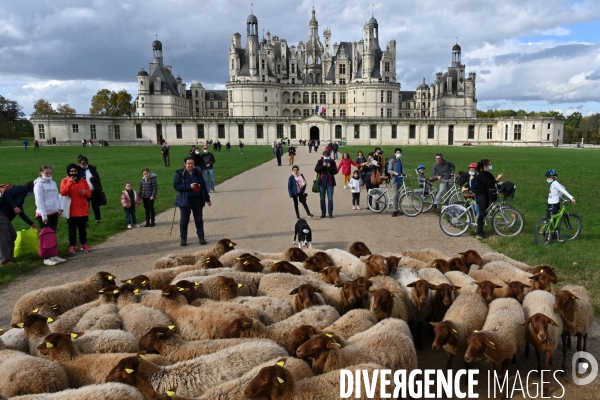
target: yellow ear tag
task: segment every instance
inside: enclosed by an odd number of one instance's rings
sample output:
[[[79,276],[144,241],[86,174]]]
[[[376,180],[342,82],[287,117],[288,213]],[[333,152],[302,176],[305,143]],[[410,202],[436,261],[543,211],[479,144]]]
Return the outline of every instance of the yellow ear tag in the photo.
[[[168,326],[169,330],[175,330],[175,325],[170,325]]]
[[[274,261],[273,264],[274,265],[278,263],[280,261]]]
[[[113,292],[113,294],[118,294],[119,292],[118,288],[117,290],[116,288]]]
[[[285,382],[282,378],[278,377],[277,378],[278,382],[281,384]]]
[[[463,258],[464,258],[464,254],[460,254],[460,257]]]
[[[131,278],[130,280],[129,278],[126,282],[126,283],[131,284],[132,282]]]
[[[239,257],[237,258],[236,259],[236,260],[240,260],[242,258]]]
[[[196,287],[200,286],[200,283],[196,281],[194,281],[194,286]]]
[[[71,333],[70,336],[71,339],[76,339],[78,336],[79,335],[75,333]]]
[[[139,354],[139,357],[143,360],[147,359],[146,358],[146,356],[142,354]]]
[[[46,342],[46,348],[50,348],[54,347],[52,343],[48,342]]]
[[[104,293],[104,290],[102,289],[97,292],[99,293]]]
[[[432,267],[436,267],[437,265],[437,263],[433,263],[432,266]]]
[[[146,280],[143,280],[141,283],[142,286],[145,286],[146,284]]]
[[[243,287],[243,284],[242,283],[238,283],[237,286],[238,288]]]
[[[132,369],[127,369],[129,368],[125,369],[125,371],[129,374],[130,374],[135,371]]]
[[[229,247],[233,247],[233,243],[230,242],[229,245]]]
[[[334,336],[331,334],[326,334],[326,336],[330,338]]]
[[[133,293],[136,295],[139,295],[140,293],[139,289],[134,289]]]
[[[242,264],[244,265],[248,264],[248,261],[246,261]]]
[[[52,305],[52,309],[57,310],[59,308],[58,305]]]
[[[281,367],[284,367],[285,363],[284,361],[280,361],[275,364]]]
[[[474,330],[474,333],[478,333],[478,330]]]
[[[453,328],[452,330],[454,333],[458,333],[456,329]]]
[[[166,292],[163,292],[163,295],[167,296],[171,293]]]
[[[24,327],[24,323],[23,322],[19,322],[18,324],[17,322],[17,327],[22,328]]]
[[[342,346],[342,345],[336,342],[335,343],[336,345],[341,348]]]
[[[33,310],[32,309],[32,313],[36,313],[40,310],[37,308]]]
[[[179,288],[179,291],[182,292],[186,289],[183,288]]]
[[[489,341],[489,343],[494,346],[496,345],[493,343],[494,342]]]
[[[544,269],[542,269],[541,268],[540,273],[543,273],[544,271]]]
[[[166,392],[167,396],[172,397],[174,397],[176,393],[175,391],[168,391]]]
[[[47,319],[47,323],[51,323],[54,322],[53,318],[49,317]]]
[[[114,277],[110,275],[106,278],[109,280],[114,280]]]

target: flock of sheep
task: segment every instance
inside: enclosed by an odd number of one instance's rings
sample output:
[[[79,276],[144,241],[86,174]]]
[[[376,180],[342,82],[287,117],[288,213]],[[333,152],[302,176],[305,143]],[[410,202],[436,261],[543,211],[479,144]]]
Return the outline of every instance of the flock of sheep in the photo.
[[[442,349],[448,354],[447,368],[452,369],[453,356],[463,357],[467,366],[485,357],[493,368],[499,363],[506,372],[519,347],[532,345],[541,370],[540,354],[546,352],[544,369],[550,369],[549,363],[561,338],[563,371],[571,336],[577,336],[577,350],[586,350],[587,331],[595,313],[587,290],[580,286],[566,286],[552,293],[550,285],[558,282],[551,266],[530,267],[498,253],[479,254],[471,249],[451,258],[431,248],[395,254],[372,254],[363,242],[352,243],[348,251],[291,248],[281,253],[263,253],[233,248],[237,244],[223,238],[211,250],[160,257],[152,271],[117,283],[115,275],[101,271],[82,281],[41,289],[25,294],[14,307],[10,330],[0,332],[0,399],[189,399],[327,399],[340,397],[340,369],[365,370],[387,369],[412,371],[417,368],[417,351],[422,349],[422,329],[434,329],[433,350]]]

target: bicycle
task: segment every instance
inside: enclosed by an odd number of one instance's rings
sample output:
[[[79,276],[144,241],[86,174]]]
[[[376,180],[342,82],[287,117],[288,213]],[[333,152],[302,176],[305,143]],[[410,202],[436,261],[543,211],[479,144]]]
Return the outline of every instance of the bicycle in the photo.
[[[568,212],[566,210],[565,203],[571,200],[563,198],[561,207],[558,213],[554,215],[549,219],[545,217],[541,217],[536,223],[534,230],[534,242],[538,245],[545,245],[551,242],[555,236],[557,240],[575,240],[581,234],[582,226],[582,220],[577,214]]]
[[[521,213],[511,205],[503,201],[498,200],[491,204],[486,211],[486,216],[484,221],[486,225],[491,224],[495,233],[501,236],[514,236],[522,232],[524,225],[524,219]],[[469,197],[466,202],[467,207],[460,204],[453,204],[443,207],[440,216],[439,224],[443,232],[450,236],[456,237],[460,236],[466,232],[470,226],[477,228],[475,209],[475,200]]]
[[[403,175],[403,183],[396,195],[400,196],[399,205],[400,210],[408,217],[414,217],[421,213],[423,206],[423,202],[421,196],[409,190],[409,187],[405,185],[406,175]],[[378,188],[370,189],[367,194],[367,205],[370,210],[376,213],[381,213],[391,206],[393,207],[393,199],[391,199],[388,193],[388,183],[386,180],[385,185],[385,191]]]
[[[460,177],[454,177],[454,184],[442,195],[441,202],[442,205],[458,203],[465,203],[465,197],[459,189],[456,183]],[[423,213],[429,212],[433,207],[438,190],[439,183],[437,186],[434,185],[431,191],[427,194],[423,194],[424,189],[414,192],[420,194],[423,199]]]

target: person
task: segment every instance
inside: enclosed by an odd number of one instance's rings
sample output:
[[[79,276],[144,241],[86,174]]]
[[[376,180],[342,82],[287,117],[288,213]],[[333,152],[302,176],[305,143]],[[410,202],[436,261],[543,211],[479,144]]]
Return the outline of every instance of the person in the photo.
[[[342,154],[342,158],[338,166],[338,173],[341,168],[342,172],[344,185],[344,190],[349,183],[351,175],[351,166],[359,167],[360,165],[352,160],[348,152]]]
[[[492,162],[488,159],[482,159],[477,165],[477,173],[478,171],[477,184],[475,194],[476,201],[479,208],[479,214],[477,220],[477,226],[476,239],[482,239],[486,238],[483,228],[487,210],[491,201],[491,191],[496,189],[496,183],[502,178],[503,173],[499,174],[497,178],[495,178],[490,171],[492,170]]]
[[[27,196],[33,193],[34,182],[30,181],[22,185],[16,185],[8,187],[4,192],[0,204],[0,266],[13,263],[15,242],[17,234],[12,224],[12,220],[18,215],[32,229],[37,229],[35,223],[24,213],[24,203]]]
[[[82,147],[86,147],[86,140],[84,139],[82,139],[81,144],[82,142]]]
[[[315,140],[313,144],[314,151],[317,152],[318,150],[319,144],[320,146],[320,142],[319,140]]]
[[[334,188],[336,184],[334,175],[337,174],[338,170],[335,161],[331,159],[329,150],[322,153],[323,157],[318,160],[314,170],[320,175],[319,179],[320,195],[321,218],[326,218],[326,211],[328,211],[329,218],[333,218],[333,200]],[[325,198],[326,194],[328,199],[327,207],[326,209]]]
[[[189,152],[190,156],[191,155],[192,157],[197,149],[196,145],[192,144],[194,145],[191,145],[191,148]]]
[[[425,170],[426,168],[424,164],[421,164],[417,166],[417,179],[420,187],[423,188],[423,195],[425,196],[429,194],[432,189],[432,185],[429,180],[433,178],[427,178],[425,175]]]
[[[145,211],[145,218],[146,222],[145,227],[155,227],[155,213],[154,204],[157,194],[157,175],[150,172],[149,168],[142,168],[143,177],[140,183],[139,196],[142,200]]]
[[[203,209],[206,203],[209,207],[212,205],[208,191],[200,169],[195,166],[192,157],[189,156],[184,159],[184,167],[175,172],[173,186],[175,190],[179,192],[177,197],[176,204],[179,208],[181,217],[179,225],[180,229],[180,246],[187,246],[187,239],[188,227],[190,220],[190,215],[193,214],[197,235],[201,245],[206,244],[203,222]]]
[[[151,145],[152,145],[152,139],[148,139],[148,144]]]
[[[379,184],[374,185],[371,181],[371,177],[373,170],[377,169],[381,171],[380,167],[375,159],[375,152],[370,152],[367,156],[368,158],[366,163],[362,164],[362,169],[363,173],[362,180],[367,190],[367,194],[370,189],[379,188]],[[369,205],[372,205],[372,198],[368,196]],[[379,204],[376,204],[376,209],[379,209]]]
[[[560,208],[560,197],[563,195],[570,199],[572,204],[576,204],[575,198],[566,190],[564,186],[557,181],[558,174],[556,170],[552,169],[546,172],[545,175],[547,181],[550,185],[548,197],[548,205],[546,211],[546,218],[550,219],[554,215],[558,213]],[[552,240],[556,240],[562,244],[564,240],[558,231],[553,234]]]
[[[230,142],[228,141],[227,140],[226,147],[227,153],[230,154],[231,146]]]
[[[80,155],[78,157],[78,162],[80,166],[80,177],[87,181],[92,194],[88,201],[91,205],[97,225],[100,225],[101,221],[101,213],[100,208],[104,194],[99,175],[97,171],[97,167],[89,164],[86,156]]]
[[[213,167],[216,162],[214,155],[208,151],[208,147],[204,145],[203,149],[203,153],[200,157],[200,164],[194,164],[200,166],[202,171],[203,177],[206,182],[207,188],[208,191],[213,190],[211,191],[216,192],[215,188],[215,184],[214,171]]]
[[[401,162],[402,152],[402,148],[394,148],[394,157],[389,163],[389,173],[391,177],[392,187],[391,195],[393,196],[393,204],[394,210],[391,217],[395,217],[398,215],[399,201],[399,197],[398,193],[403,184],[403,179],[404,175],[402,161]]]
[[[90,147],[94,147],[93,146],[94,143],[92,138],[90,138],[89,141]]]
[[[281,143],[277,143],[274,148],[274,153],[277,160],[278,166],[281,166],[281,159],[283,155],[283,149],[281,145]]]
[[[240,154],[243,154],[243,150],[244,144],[241,140],[239,142]]]
[[[382,150],[380,147],[375,147],[374,152],[373,158],[377,163],[377,164],[380,168],[381,169],[384,165],[383,151]],[[382,171],[381,171],[382,173],[384,172]]]
[[[310,213],[306,200],[308,195],[305,191],[307,184],[306,180],[303,175],[299,173],[299,167],[296,165],[292,165],[292,174],[288,180],[288,192],[289,196],[293,199],[294,203],[294,207],[296,214],[297,219],[300,219],[299,209],[298,206],[298,201],[302,204],[307,214],[307,218],[311,218],[315,216]]]
[[[289,160],[289,165],[294,165],[294,160],[296,152],[296,148],[294,146],[290,146],[288,150]]]
[[[28,144],[29,144],[27,140],[28,139],[24,139],[22,143],[24,147],[24,151],[27,151],[28,149]]]
[[[63,213],[62,204],[60,200],[58,188],[52,177],[52,167],[49,165],[42,165],[40,169],[40,176],[34,182],[34,188],[33,192],[35,197],[36,211],[36,219],[40,228],[50,227],[55,232],[57,231],[59,216]],[[67,261],[57,256],[44,259],[44,265],[54,265]]]
[[[387,158],[386,156],[384,166],[384,170],[383,175],[388,178],[386,179],[391,179],[392,176],[389,172],[389,168],[390,158]]]
[[[467,182],[461,190],[465,198],[474,198],[476,190],[477,184],[477,163],[470,163],[468,167],[469,169],[468,175],[469,175]],[[479,207],[477,203],[475,203],[474,208],[475,214],[477,218],[479,215]]]
[[[433,181],[438,180],[440,181],[439,188],[438,192],[434,201],[434,208],[438,208],[441,199],[444,193],[449,189],[450,185],[454,184],[454,172],[456,167],[455,164],[448,160],[444,160],[442,153],[437,153],[435,157],[435,162],[432,168],[432,175]]]
[[[37,150],[39,151],[40,149],[40,142],[36,139],[34,142],[34,151]]]
[[[313,144],[313,140],[309,140],[308,145],[309,153],[312,153]]]
[[[334,153],[334,159],[337,160],[338,158],[338,154],[339,146],[335,141],[332,145],[333,155]]]
[[[74,163],[67,166],[67,176],[61,181],[60,190],[60,195],[71,197],[71,202],[69,210],[70,215],[68,219],[69,253],[74,254],[76,250],[77,231],[79,234],[79,238],[81,246],[81,250],[88,252],[92,251],[87,242],[87,224],[89,213],[88,201],[93,196],[87,180],[80,176],[80,167]]]
[[[360,177],[360,170],[355,170],[349,183],[349,187],[351,188],[352,198],[353,210],[360,210],[360,191],[364,186],[362,181]]]
[[[140,227],[137,223],[136,212],[136,207],[139,207],[140,201],[138,194],[133,188],[131,181],[125,181],[125,189],[121,193],[120,200],[125,212],[126,223],[128,229],[132,229],[133,226]]]
[[[200,149],[193,145],[191,150],[190,151],[190,155],[193,159],[194,161],[194,165],[199,168],[204,169],[202,166],[202,162]],[[208,145],[206,145],[202,147],[206,147],[206,149],[208,149]]]
[[[163,162],[164,160],[165,167],[170,167],[170,153],[169,155],[170,147],[165,140],[161,148],[161,152],[163,157]]]

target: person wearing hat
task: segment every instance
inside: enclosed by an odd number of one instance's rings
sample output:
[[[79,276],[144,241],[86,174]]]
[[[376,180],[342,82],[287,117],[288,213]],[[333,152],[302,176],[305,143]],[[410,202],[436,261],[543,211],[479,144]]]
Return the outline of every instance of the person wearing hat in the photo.
[[[469,169],[469,175],[467,183],[461,189],[462,193],[465,198],[474,198],[477,186],[477,163],[470,163],[468,167]],[[476,202],[474,208],[476,217],[480,216],[479,215],[479,206]]]
[[[206,185],[207,190],[215,192],[215,183],[213,166],[216,162],[215,158],[213,154],[209,152],[208,147],[206,144],[203,148],[203,152],[200,156],[200,164],[196,164],[201,168]]]

